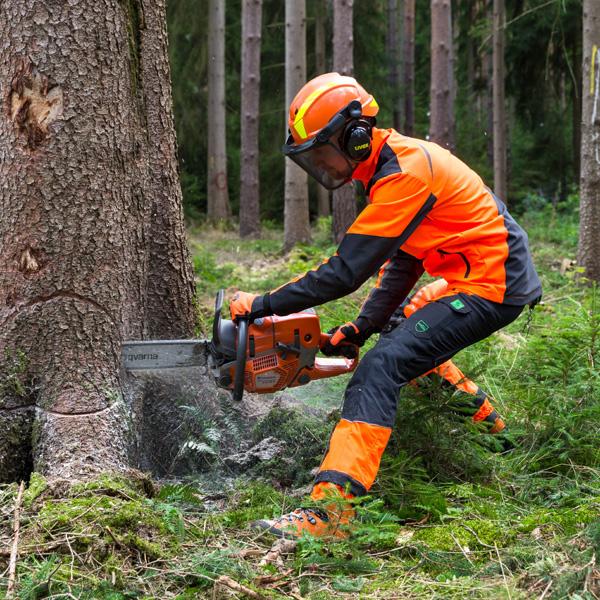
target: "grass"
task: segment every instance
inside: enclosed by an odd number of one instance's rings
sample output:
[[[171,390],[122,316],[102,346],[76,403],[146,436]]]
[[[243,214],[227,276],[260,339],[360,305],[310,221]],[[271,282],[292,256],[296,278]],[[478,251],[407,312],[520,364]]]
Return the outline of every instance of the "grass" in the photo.
[[[600,381],[598,362],[600,358],[600,292],[579,283],[574,265],[577,225],[573,214],[560,207],[523,216],[546,293],[528,329],[526,316],[456,357],[457,364],[494,397],[509,425],[516,448],[508,454],[497,453],[492,440],[455,411],[460,399],[432,380],[407,389],[400,402],[397,424],[372,495],[358,506],[359,520],[350,540],[335,543],[305,538],[292,551],[269,554],[273,539],[256,535],[246,525],[252,519],[273,517],[297,506],[312,467],[317,465],[334,421],[317,415],[339,407],[345,382],[341,377],[292,389],[297,409],[277,409],[253,430],[253,442],[274,434],[285,442],[287,459],[262,464],[224,493],[207,492],[198,481],[171,482],[158,489],[147,479],[107,478],[68,490],[52,490],[35,474],[26,493],[21,521],[21,551],[17,567],[19,598],[179,598],[244,597],[229,586],[232,580],[263,598],[495,598],[596,599],[600,597]],[[208,323],[216,290],[225,284],[259,294],[316,265],[332,251],[321,224],[314,244],[295,249],[288,257],[280,253],[278,232],[268,229],[263,241],[239,241],[233,233],[197,229],[191,232],[201,309]],[[16,485],[0,487],[0,570],[6,568]],[[367,290],[366,286],[351,297],[318,309],[324,329],[354,317]],[[6,589],[6,578],[0,577],[0,598]]]

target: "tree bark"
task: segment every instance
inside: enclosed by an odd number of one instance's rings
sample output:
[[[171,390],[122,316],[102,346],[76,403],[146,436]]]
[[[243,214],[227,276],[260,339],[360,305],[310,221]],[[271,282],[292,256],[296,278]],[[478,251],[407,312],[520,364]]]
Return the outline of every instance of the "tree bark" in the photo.
[[[315,23],[315,58],[316,76],[326,72],[326,27],[325,29],[327,10],[326,0],[317,0],[316,4]],[[330,199],[330,194],[328,190],[318,183],[316,183],[318,214],[321,217],[326,217],[331,214]]]
[[[140,415],[131,411],[131,397],[125,398],[126,383],[120,368],[120,343],[125,339],[153,336],[192,335],[194,323],[192,270],[186,247],[177,169],[166,47],[165,8],[163,0],[148,4],[145,11],[138,0],[120,4],[107,0],[49,3],[44,0],[19,0],[0,4],[0,93],[4,111],[0,123],[0,366],[0,482],[26,477],[33,468],[52,478],[80,479],[104,471],[124,471],[131,465]]]
[[[259,135],[260,61],[262,13],[262,0],[242,0],[242,46],[241,125],[240,213],[239,218],[240,236],[255,238],[260,236],[259,173]]]
[[[353,0],[333,0],[333,69],[343,75],[353,75]],[[353,185],[349,183],[333,191],[333,220],[332,225],[334,241],[338,244],[356,217],[356,203]]]
[[[583,7],[583,69],[581,170],[580,193],[580,223],[578,253],[578,262],[584,268],[586,277],[600,283],[600,54],[598,50],[600,43],[600,4],[594,0],[584,0]]]
[[[228,192],[227,171],[226,138],[225,79],[225,0],[209,0],[208,56],[208,129],[207,212],[208,218],[213,221],[227,220],[231,215]]]
[[[454,134],[453,79],[453,69],[452,50],[453,46],[451,4],[449,0],[431,0],[431,74],[430,139],[448,149],[453,150],[455,145]]]
[[[403,70],[404,92],[404,122],[403,131],[406,136],[414,136],[414,90],[415,68],[415,0],[405,0],[404,5],[404,17],[403,22],[404,26],[403,45]]]
[[[505,100],[505,76],[504,53],[504,35],[505,13],[504,0],[494,0],[493,7],[493,129],[494,191],[497,197],[508,203],[507,188],[507,158]]]
[[[306,82],[306,13],[305,0],[286,0],[285,9],[286,24],[285,29],[285,52],[286,120],[286,128],[289,107],[295,95]],[[310,228],[307,177],[306,172],[290,160],[285,160],[285,167],[284,236],[284,250],[289,250],[296,244],[310,241]]]

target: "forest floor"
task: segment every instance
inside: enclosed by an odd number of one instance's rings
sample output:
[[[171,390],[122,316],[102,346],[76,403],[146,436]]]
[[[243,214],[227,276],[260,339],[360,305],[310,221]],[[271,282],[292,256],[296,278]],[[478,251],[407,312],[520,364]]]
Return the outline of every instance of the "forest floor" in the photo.
[[[514,449],[504,454],[496,441],[472,425],[468,416],[460,415],[461,398],[429,379],[407,390],[400,403],[397,425],[372,494],[357,507],[359,518],[348,540],[332,542],[304,538],[294,544],[276,544],[273,537],[252,532],[246,525],[253,519],[274,517],[299,505],[336,418],[323,416],[340,405],[345,380],[339,377],[293,391],[297,404],[307,410],[277,409],[254,432],[257,441],[276,430],[286,449],[285,456],[262,464],[218,491],[204,487],[206,476],[159,484],[142,476],[125,479],[106,476],[94,482],[65,489],[51,488],[35,474],[19,500],[17,485],[0,486],[0,598],[6,597],[15,507],[20,507],[19,555],[16,565],[16,598],[100,598],[114,600],[133,598],[413,598],[600,599],[600,299],[598,291],[579,283],[574,265],[578,227],[571,207],[547,208],[520,218],[527,230],[544,287],[544,301],[529,324],[527,312],[509,327],[459,354],[455,362],[484,389],[492,394],[509,427]],[[262,240],[241,242],[233,232],[191,228],[190,241],[197,276],[202,334],[209,330],[214,294],[220,286],[262,293],[317,264],[334,250],[327,240],[327,221],[315,227],[314,243],[281,255],[281,231],[267,229]],[[353,318],[367,290],[366,286],[351,297],[318,308],[324,329]],[[210,465],[214,474],[222,467],[217,456]]]

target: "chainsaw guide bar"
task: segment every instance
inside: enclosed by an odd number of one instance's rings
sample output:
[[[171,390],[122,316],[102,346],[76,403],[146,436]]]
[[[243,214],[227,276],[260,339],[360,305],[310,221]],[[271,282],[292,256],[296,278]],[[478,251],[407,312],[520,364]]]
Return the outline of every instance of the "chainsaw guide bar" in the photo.
[[[209,341],[205,340],[156,340],[154,341],[127,341],[122,344],[122,366],[128,371],[175,368],[199,367],[206,366],[209,353]]]

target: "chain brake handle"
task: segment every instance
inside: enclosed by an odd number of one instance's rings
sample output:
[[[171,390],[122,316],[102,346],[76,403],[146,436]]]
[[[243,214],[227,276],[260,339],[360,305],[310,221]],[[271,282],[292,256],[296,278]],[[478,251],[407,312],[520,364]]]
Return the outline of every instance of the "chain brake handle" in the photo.
[[[248,317],[244,317],[238,316],[236,320],[237,327],[236,346],[236,352],[235,369],[233,393],[233,399],[238,402],[242,400],[244,391],[245,370],[247,357],[246,355],[248,339],[248,331],[249,321]]]

